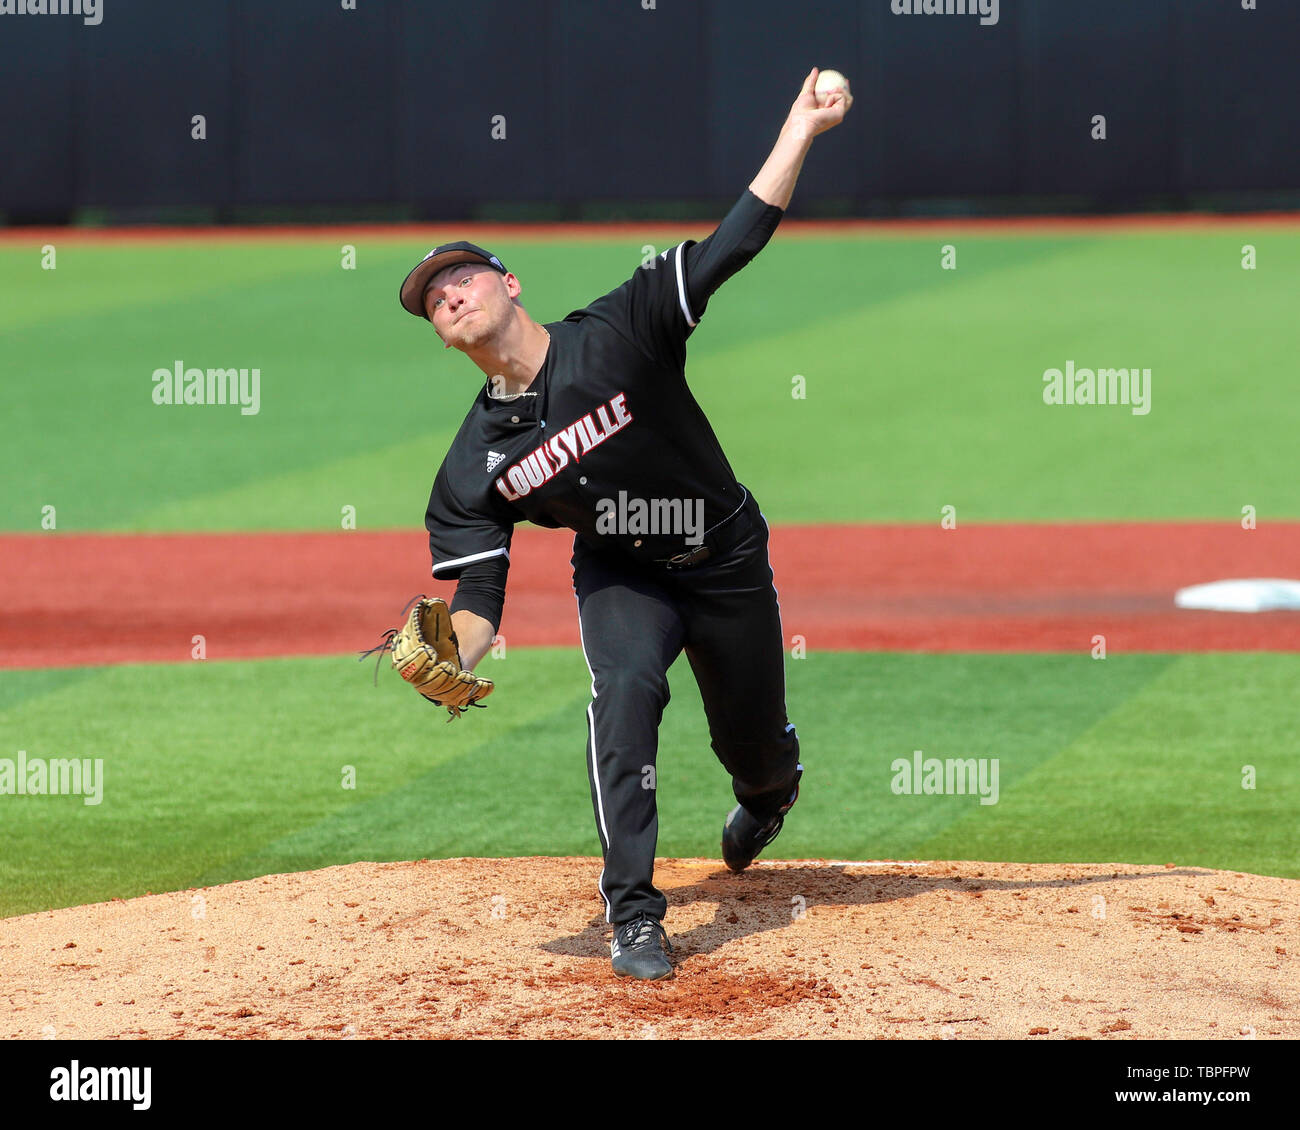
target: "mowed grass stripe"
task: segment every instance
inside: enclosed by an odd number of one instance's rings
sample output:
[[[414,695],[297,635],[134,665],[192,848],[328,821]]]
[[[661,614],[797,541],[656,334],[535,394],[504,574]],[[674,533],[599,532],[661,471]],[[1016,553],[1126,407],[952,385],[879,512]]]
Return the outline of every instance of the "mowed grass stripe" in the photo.
[[[133,308],[94,306],[55,339],[41,318],[6,335],[14,357],[31,356],[34,371],[73,369],[76,376],[25,387],[12,416],[15,435],[34,445],[45,421],[60,416],[67,444],[61,461],[26,458],[21,444],[1,455],[26,490],[0,503],[0,519],[10,529],[32,529],[41,505],[55,504],[63,529],[329,529],[343,504],[364,508],[373,527],[412,523],[410,484],[419,480],[423,494],[481,380],[465,357],[445,352],[430,329],[404,314],[391,298],[409,263],[400,247],[361,248],[357,271],[341,271],[336,248],[320,245],[247,244],[190,247],[173,252],[133,248],[100,249],[91,293],[103,291],[102,257],[117,257],[121,274],[135,281]],[[634,268],[627,241],[561,246],[532,243],[512,249],[511,267],[538,283],[526,287],[525,302],[537,318],[554,320],[616,285]],[[153,404],[151,374],[179,360],[196,367],[256,367],[261,371],[260,402],[255,417],[228,406],[174,407]],[[744,274],[728,285],[727,302],[737,306],[712,339],[753,341],[759,303],[746,299],[745,288],[763,283]],[[80,302],[76,259],[38,310]],[[390,448],[414,433],[428,436],[428,446],[416,461],[390,462]],[[882,297],[899,292],[885,287],[887,260],[862,273],[862,285]],[[184,283],[211,265],[223,285],[192,296]],[[791,245],[795,271],[825,259],[816,246]],[[20,282],[30,264],[7,261],[16,302],[32,301]],[[865,300],[863,291],[838,293],[830,308],[844,309]],[[911,285],[934,284],[934,274],[911,262]],[[359,457],[374,473],[359,484],[346,474]],[[292,487],[306,475],[315,483],[309,499]],[[240,284],[237,263],[249,263],[248,278]],[[1010,245],[1008,254],[1042,253]]]
[[[369,667],[349,658],[125,666],[101,669],[83,683],[49,690],[48,672],[5,671],[0,683],[39,688],[0,714],[10,759],[22,748],[30,758],[103,758],[104,800],[95,807],[75,797],[1,797],[8,850],[0,861],[0,914],[49,905],[68,905],[130,893],[190,886],[199,874],[365,799],[398,790],[444,760],[462,758],[494,744],[584,687],[580,653],[549,655],[511,654],[530,691],[508,711],[475,710],[473,723],[444,724],[446,713],[424,703],[388,670],[373,688]],[[345,788],[349,765],[355,773],[353,788]]]
[[[1254,504],[1262,516],[1300,517],[1294,449],[1300,402],[1289,394],[1286,363],[1298,342],[1289,302],[1300,281],[1300,236],[1278,231],[1260,236],[1260,270],[1240,270],[1241,233],[1197,232],[1069,237],[960,237],[956,271],[941,271],[938,238],[849,236],[775,241],[713,298],[690,344],[690,379],[736,468],[774,521],[931,520],[944,504],[970,520],[1224,517]],[[56,272],[40,272],[35,252],[0,251],[0,345],[15,376],[0,474],[15,486],[0,499],[0,529],[35,529],[43,505],[57,505],[61,529],[330,529],[349,493],[365,499],[373,527],[412,523],[411,499],[424,491],[479,383],[479,373],[394,302],[397,283],[419,251],[403,244],[361,242],[355,272],[340,269],[339,247],[319,242],[68,249]],[[637,240],[520,242],[499,249],[524,282],[523,302],[537,318],[553,321],[621,282],[641,258]],[[1041,403],[1042,371],[1069,360],[1080,364],[1152,367],[1152,412],[1140,417],[1121,407],[1050,407]],[[261,411],[250,417],[231,407],[158,407],[151,402],[151,373],[178,360],[200,367],[259,367]],[[387,467],[385,453],[427,436],[423,458]],[[48,457],[53,425],[61,436],[59,460]],[[794,376],[806,378],[806,399],[791,397]]]
[[[1272,247],[1274,274],[1244,272],[1233,240],[1218,236],[1187,237],[1134,236],[1076,243],[1055,256],[1010,267],[991,277],[961,275],[987,248],[963,243],[947,291],[904,292],[894,301],[845,313],[832,327],[789,320],[786,334],[727,357],[736,379],[725,391],[709,383],[700,394],[736,467],[763,467],[763,499],[769,516],[795,513],[809,520],[934,520],[946,504],[971,521],[1238,517],[1245,502],[1279,516],[1297,512],[1296,474],[1272,474],[1268,461],[1299,471],[1293,439],[1300,425],[1300,399],[1286,395],[1278,379],[1300,338],[1278,277],[1300,281],[1300,242],[1289,235]],[[1080,367],[1150,367],[1154,389],[1148,415],[1122,406],[1050,406],[1042,402],[1042,372],[1072,360]],[[789,384],[758,379],[780,369],[807,377],[807,400],[791,404]],[[724,409],[739,396],[748,402],[743,421]]]
[[[1270,654],[1182,655],[1058,753],[1035,767],[996,806],[973,810],[916,847],[927,856],[944,858],[958,852],[969,858],[1027,861],[1118,861],[1156,864],[1175,863],[1293,877],[1300,875],[1300,851],[1293,831],[1300,806],[1300,778],[1295,759],[1296,710],[1293,690],[1300,678],[1300,656]]]
[[[76,683],[54,686],[43,672],[4,672],[10,706],[0,714],[9,756],[104,758],[104,802],[95,808],[74,797],[0,797],[8,849],[0,863],[0,913],[6,914],[352,861],[465,855],[598,854],[585,767],[587,676],[579,651],[515,649],[488,668],[500,685],[488,708],[448,726],[387,671],[373,690],[365,668],[348,657],[108,668]],[[801,737],[806,789],[780,841],[779,857],[924,857],[1168,861],[1298,876],[1300,861],[1290,832],[1300,772],[1287,756],[1286,716],[1300,661],[1288,655],[1116,656],[1096,662],[1083,655],[906,655],[823,653],[788,663],[790,710]],[[682,659],[669,674],[675,693],[660,731],[660,856],[716,856],[721,821],[732,802],[728,779],[709,748],[707,728],[687,664]],[[896,796],[891,764],[920,748],[926,756],[1000,759],[998,804],[981,806],[975,796]],[[1259,789],[1241,791],[1239,769],[1246,761],[1258,767]],[[348,765],[356,769],[355,790],[342,787]]]

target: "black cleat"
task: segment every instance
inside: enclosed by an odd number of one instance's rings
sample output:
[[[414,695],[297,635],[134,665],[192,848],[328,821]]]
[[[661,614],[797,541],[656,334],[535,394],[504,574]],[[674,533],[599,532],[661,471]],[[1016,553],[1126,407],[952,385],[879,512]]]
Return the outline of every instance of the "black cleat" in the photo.
[[[727,867],[734,872],[741,872],[750,865],[758,854],[775,839],[782,829],[785,816],[798,798],[802,766],[798,766],[796,773],[794,791],[785,804],[768,820],[760,821],[741,805],[737,805],[728,816],[725,822],[722,836],[722,855]]]
[[[673,967],[664,950],[665,946],[670,953],[673,949],[659,920],[645,912],[635,918],[615,926],[611,949],[612,968],[616,976],[650,980],[673,977]]]

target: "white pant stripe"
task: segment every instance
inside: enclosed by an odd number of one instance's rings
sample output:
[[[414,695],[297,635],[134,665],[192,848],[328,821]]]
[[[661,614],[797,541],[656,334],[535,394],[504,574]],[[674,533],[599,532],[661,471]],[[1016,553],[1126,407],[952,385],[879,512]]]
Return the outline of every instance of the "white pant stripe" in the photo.
[[[604,843],[608,848],[610,841],[605,814],[597,760],[596,730],[593,711],[594,701],[597,696],[595,677],[586,652],[582,629],[580,603],[578,621],[580,637],[580,644],[591,679],[591,693],[593,701],[587,708],[587,712],[591,750],[591,773],[596,795],[597,813]],[[611,903],[604,886],[605,871],[603,866],[598,885],[605,908],[606,922],[611,921]],[[575,603],[578,598],[575,591]]]

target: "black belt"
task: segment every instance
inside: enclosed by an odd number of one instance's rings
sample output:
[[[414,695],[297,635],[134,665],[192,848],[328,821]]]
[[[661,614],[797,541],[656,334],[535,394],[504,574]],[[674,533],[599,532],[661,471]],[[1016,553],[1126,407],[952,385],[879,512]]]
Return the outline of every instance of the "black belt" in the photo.
[[[669,570],[690,568],[728,550],[738,543],[750,530],[752,522],[745,513],[750,497],[746,489],[742,486],[745,496],[739,506],[730,514],[704,533],[700,544],[690,550],[665,559],[656,559],[654,563],[662,565]]]

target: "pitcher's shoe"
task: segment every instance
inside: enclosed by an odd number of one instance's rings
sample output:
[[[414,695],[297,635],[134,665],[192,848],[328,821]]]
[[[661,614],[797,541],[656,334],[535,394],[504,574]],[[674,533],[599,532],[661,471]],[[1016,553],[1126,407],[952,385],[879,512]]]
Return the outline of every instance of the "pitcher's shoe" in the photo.
[[[727,867],[734,872],[740,872],[749,866],[757,855],[776,838],[783,826],[785,816],[798,798],[802,765],[796,768],[794,788],[789,798],[776,813],[765,821],[760,821],[741,805],[737,805],[728,816],[725,822],[722,837],[722,855]]]
[[[617,976],[649,980],[673,977],[673,967],[664,950],[664,946],[671,952],[673,948],[659,920],[648,913],[643,912],[633,919],[615,926],[611,949],[612,968]]]

